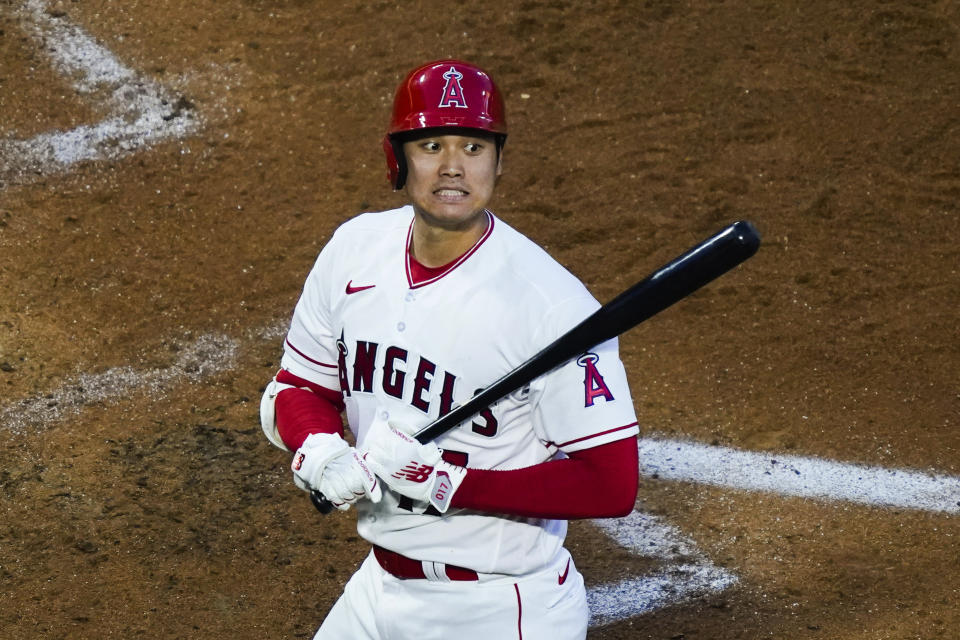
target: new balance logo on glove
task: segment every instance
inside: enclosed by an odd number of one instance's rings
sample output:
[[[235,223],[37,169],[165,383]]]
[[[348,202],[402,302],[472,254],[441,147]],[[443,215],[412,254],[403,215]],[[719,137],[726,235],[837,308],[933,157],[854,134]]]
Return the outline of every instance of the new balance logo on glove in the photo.
[[[395,478],[406,480],[417,483],[423,483],[428,479],[433,472],[434,467],[423,464],[418,464],[412,461],[404,467],[391,475]]]

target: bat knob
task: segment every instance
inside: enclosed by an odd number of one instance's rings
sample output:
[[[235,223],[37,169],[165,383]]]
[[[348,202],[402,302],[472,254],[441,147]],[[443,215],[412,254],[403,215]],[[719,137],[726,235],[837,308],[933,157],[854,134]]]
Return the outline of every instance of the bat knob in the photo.
[[[311,501],[319,512],[324,515],[328,514],[332,511],[333,507],[332,503],[321,493],[314,489],[310,494]]]
[[[740,220],[733,224],[731,228],[740,245],[743,246],[745,251],[749,256],[756,252],[760,245],[761,239],[760,235],[753,223],[745,220]]]

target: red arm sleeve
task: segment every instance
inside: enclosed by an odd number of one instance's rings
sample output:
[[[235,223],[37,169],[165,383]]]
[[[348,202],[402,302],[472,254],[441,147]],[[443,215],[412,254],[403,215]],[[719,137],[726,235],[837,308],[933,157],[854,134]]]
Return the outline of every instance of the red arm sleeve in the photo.
[[[619,517],[629,514],[634,507],[639,479],[638,452],[636,438],[626,438],[617,441],[571,453],[567,459],[551,461],[516,470],[497,471],[470,468],[462,483],[452,499],[452,506],[493,513],[530,517],[560,519]]]
[[[305,439],[312,433],[334,433],[343,436],[343,425],[340,413],[344,407],[341,394],[298,377],[281,368],[276,381],[300,387],[295,389],[285,389],[278,394],[275,400],[275,413],[278,433],[288,448],[294,451],[300,447]]]

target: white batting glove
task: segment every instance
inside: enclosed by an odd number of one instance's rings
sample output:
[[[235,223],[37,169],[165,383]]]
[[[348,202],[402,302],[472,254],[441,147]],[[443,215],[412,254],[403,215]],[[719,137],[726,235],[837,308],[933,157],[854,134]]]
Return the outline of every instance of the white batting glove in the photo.
[[[433,443],[421,444],[407,433],[400,424],[375,421],[362,444],[367,451],[365,458],[371,470],[394,490],[411,499],[432,504],[439,512],[444,513],[448,510],[452,497],[460,485],[467,472],[466,468],[453,465],[442,460],[440,449]]]
[[[359,499],[366,497],[376,503],[383,497],[379,482],[357,450],[351,447],[337,434],[319,433],[308,436],[300,448],[295,452],[291,465],[295,485],[306,491],[319,490],[338,510],[345,511]]]

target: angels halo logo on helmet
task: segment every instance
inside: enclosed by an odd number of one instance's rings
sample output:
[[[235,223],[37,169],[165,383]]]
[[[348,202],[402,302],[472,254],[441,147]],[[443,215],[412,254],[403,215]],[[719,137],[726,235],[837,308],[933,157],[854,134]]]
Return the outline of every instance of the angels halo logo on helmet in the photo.
[[[451,66],[449,70],[442,75],[447,81],[442,94],[438,108],[447,108],[452,107],[469,108],[465,101],[464,94],[460,81],[464,75],[453,66]]]
[[[388,178],[395,190],[400,190],[405,184],[407,169],[402,149],[403,143],[424,129],[449,128],[475,130],[494,137],[499,155],[507,136],[507,127],[504,104],[499,90],[489,74],[473,64],[455,59],[444,59],[426,63],[411,71],[399,85],[395,95],[391,119],[383,144],[388,170]]]

